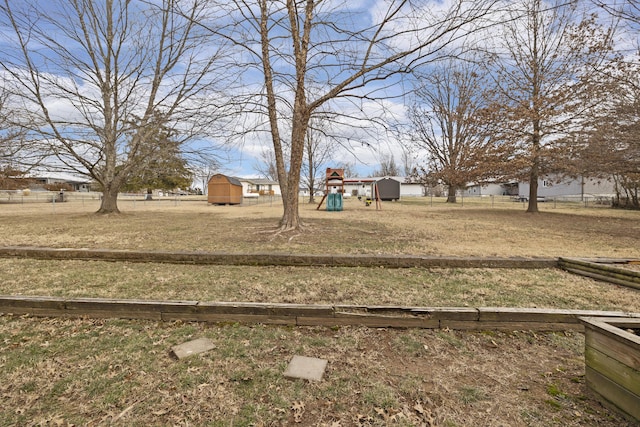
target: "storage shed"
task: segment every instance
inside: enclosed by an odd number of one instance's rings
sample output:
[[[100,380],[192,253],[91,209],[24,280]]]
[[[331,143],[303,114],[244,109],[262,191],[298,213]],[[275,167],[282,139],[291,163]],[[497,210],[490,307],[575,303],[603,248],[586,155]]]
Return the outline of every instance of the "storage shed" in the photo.
[[[386,201],[399,200],[400,198],[400,193],[401,183],[395,179],[387,177],[381,179],[376,182],[378,189],[378,195],[380,200]]]
[[[243,188],[241,183],[238,179],[221,174],[217,174],[212,176],[208,182],[208,203],[215,204],[241,204],[243,200]]]

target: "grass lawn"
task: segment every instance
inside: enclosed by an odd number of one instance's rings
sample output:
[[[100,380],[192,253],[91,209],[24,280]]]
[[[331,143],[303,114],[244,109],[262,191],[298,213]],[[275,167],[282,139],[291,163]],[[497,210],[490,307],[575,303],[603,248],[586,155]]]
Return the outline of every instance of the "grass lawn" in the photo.
[[[640,211],[621,211],[604,208],[585,209],[575,205],[565,205],[554,208],[552,204],[541,204],[541,214],[527,214],[520,203],[502,203],[493,208],[488,204],[473,204],[467,201],[463,207],[440,204],[431,206],[428,198],[412,198],[402,202],[384,202],[382,211],[366,206],[353,197],[345,200],[343,212],[316,210],[316,204],[301,203],[300,214],[307,227],[306,233],[276,235],[272,233],[282,213],[282,207],[276,203],[241,206],[214,206],[202,201],[186,201],[120,202],[122,215],[96,216],[98,201],[49,204],[0,204],[0,246],[17,245],[59,247],[239,252],[244,253],[275,252],[285,253],[412,254],[418,255],[554,257],[563,256],[588,257],[640,257]]]
[[[477,332],[343,328],[296,328],[258,325],[174,323],[117,320],[45,319],[0,315],[0,425],[310,425],[325,426],[387,425],[632,426],[602,406],[589,394],[584,383],[583,336],[577,333]],[[465,202],[464,206],[433,205],[423,198],[384,204],[380,211],[348,198],[343,212],[316,211],[316,205],[301,205],[301,215],[307,227],[303,233],[273,234],[282,209],[277,203],[245,206],[210,206],[200,201],[122,202],[123,215],[96,216],[97,201],[56,204],[0,204],[0,246],[22,245],[59,247],[237,252],[388,254],[548,257],[562,256],[640,258],[640,212],[543,205],[541,214],[525,214],[520,203],[493,205]],[[0,294],[91,297],[432,306],[510,306],[640,311],[640,292],[590,280],[555,270],[476,270],[203,266],[72,261],[0,259]],[[321,383],[285,380],[281,373],[295,354],[328,359],[328,369]],[[207,353],[178,361],[169,356],[171,346],[199,337],[212,338],[217,348]]]

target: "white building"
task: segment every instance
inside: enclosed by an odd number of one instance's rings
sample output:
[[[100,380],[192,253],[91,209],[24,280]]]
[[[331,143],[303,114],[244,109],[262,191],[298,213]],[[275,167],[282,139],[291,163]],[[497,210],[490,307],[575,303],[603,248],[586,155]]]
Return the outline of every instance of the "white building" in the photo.
[[[370,197],[372,193],[371,189],[373,184],[378,181],[384,179],[392,179],[398,181],[400,184],[400,197],[409,197],[424,196],[424,188],[422,184],[410,182],[405,177],[392,176],[388,177],[373,177],[351,178],[344,178],[344,192],[353,196]]]
[[[570,197],[582,200],[586,197],[610,197],[615,194],[613,182],[607,180],[581,177],[576,179],[569,179],[559,180],[552,177],[545,177],[538,180],[538,196],[550,198],[557,197]],[[519,195],[527,198],[529,194],[530,186],[528,182],[519,183]]]
[[[499,183],[469,184],[462,192],[463,197],[485,196],[518,196],[519,192],[520,184],[514,181],[515,182]]]
[[[56,185],[59,184],[71,187],[72,191],[86,192],[90,191],[91,181],[87,178],[66,173],[47,172],[41,173],[36,172],[26,177],[34,182],[30,187],[33,190],[44,190],[45,187],[54,189],[51,191],[57,191]]]
[[[281,190],[280,186],[278,182],[267,179],[261,178],[237,178],[241,183],[243,187],[243,194],[248,195],[248,194],[269,195],[281,195]]]
[[[585,197],[608,197],[614,194],[614,186],[612,182],[608,180],[588,178],[581,177],[576,179],[570,178],[561,179],[550,176],[548,177],[540,178],[538,182],[538,196],[542,198],[566,197],[581,200]],[[529,182],[514,182],[501,183],[469,184],[462,194],[465,197],[484,196],[515,196],[523,198],[527,198],[529,195],[530,186]]]

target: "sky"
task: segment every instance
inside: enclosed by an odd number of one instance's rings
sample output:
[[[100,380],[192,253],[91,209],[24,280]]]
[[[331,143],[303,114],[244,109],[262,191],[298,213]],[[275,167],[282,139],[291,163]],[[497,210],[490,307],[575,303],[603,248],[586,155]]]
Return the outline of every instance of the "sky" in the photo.
[[[336,162],[326,164],[329,168],[339,162],[346,162],[352,165],[359,175],[370,175],[377,166],[381,156],[393,155],[399,161],[401,148],[392,136],[379,125],[368,124],[368,130],[342,123],[333,129],[334,134],[340,134],[342,138],[334,155]],[[231,175],[244,177],[255,176],[259,173],[256,166],[262,161],[262,153],[271,146],[269,136],[263,132],[243,137],[241,142],[234,141],[219,152],[221,167],[220,172]],[[69,64],[56,60],[52,52],[47,50],[45,45],[32,38],[30,45],[32,55],[38,53],[43,54],[32,56],[43,69],[42,76],[53,79],[73,91],[95,98],[100,98],[95,84],[90,81],[94,78],[72,67],[65,69]],[[72,103],[60,97],[48,96],[47,101],[48,112],[55,118],[68,121],[83,120],[77,102]],[[7,19],[2,19],[0,30],[0,58],[11,63],[19,55],[16,35],[9,28]],[[335,2],[338,11],[347,11],[343,8],[358,9],[367,16],[381,13],[379,5],[385,3],[374,0],[364,0],[357,2],[348,2],[341,5]],[[359,108],[374,116],[380,115],[380,103],[371,101],[355,107],[351,102],[333,103],[340,113],[350,115]],[[57,9],[52,2],[43,0],[35,1],[35,10],[45,13],[41,18],[34,12],[29,18],[43,23],[43,17],[55,17],[65,12],[64,8]],[[45,37],[50,36],[56,41],[65,40],[65,31],[73,26],[62,24],[57,25],[47,24]],[[403,115],[404,107],[400,99],[391,99],[384,102],[384,107],[396,115]],[[60,46],[73,52],[74,44],[63,41]],[[245,81],[245,87],[260,85],[261,81]],[[217,138],[211,140],[212,145],[230,142]],[[28,2],[12,3],[13,7],[21,8]],[[200,139],[196,144],[205,144],[206,140]],[[200,55],[207,54],[206,49],[201,49]],[[11,79],[6,72],[2,74],[6,78]],[[253,75],[260,79],[260,73]],[[289,89],[281,86],[283,92]]]
[[[379,165],[379,159],[392,156],[401,168],[402,145],[392,133],[386,131],[383,126],[371,123],[367,130],[354,125],[352,116],[365,112],[371,117],[384,117],[391,122],[406,122],[405,109],[406,98],[393,96],[382,101],[363,99],[361,104],[357,105],[345,99],[332,103],[333,111],[345,114],[349,119],[340,125],[336,125],[331,131],[342,136],[334,157],[336,163],[324,165],[330,168],[341,162],[351,163],[359,176],[370,176]],[[262,153],[271,146],[270,139],[266,133],[255,133],[244,137],[242,142],[235,141],[226,147],[226,151],[220,151],[221,173],[243,177],[253,177],[259,174],[256,165],[262,162]],[[341,3],[337,0],[325,2],[333,7],[333,13],[349,12],[358,9],[361,18],[366,17],[360,24],[374,21],[384,15],[385,8],[388,3],[382,0],[365,0]],[[15,35],[3,25],[0,29],[0,59],[16,49]],[[423,5],[432,7],[422,18],[426,29],[429,17],[445,10],[454,0],[425,1]],[[57,116],[73,117],[75,107],[58,99],[49,103],[50,110]],[[411,85],[397,80],[398,85],[387,89],[391,95],[398,95]],[[57,13],[49,0],[39,0],[40,9],[52,14]],[[412,43],[411,38],[396,37],[393,42],[396,46]],[[77,73],[76,81],[88,94],[91,90],[91,85],[77,79],[83,73]],[[51,27],[52,37],[57,40],[56,32],[64,32],[64,28]],[[386,84],[373,82],[367,88],[377,87],[384,88]],[[259,85],[260,81],[244,81],[247,86]],[[60,69],[57,78],[67,79],[64,70]],[[395,30],[399,35],[403,28],[395,26]],[[280,89],[285,93],[288,89],[284,84]],[[281,61],[280,66],[287,67],[286,61]],[[46,56],[41,60],[51,63]],[[427,9],[416,11],[416,15],[423,12]],[[213,143],[220,143],[221,139],[215,139]],[[27,3],[21,2],[14,5],[21,5]],[[201,56],[206,50],[200,50]],[[56,72],[51,67],[49,72]],[[423,33],[429,34],[425,28]],[[260,74],[253,74],[254,78]],[[251,78],[248,72],[246,77]]]

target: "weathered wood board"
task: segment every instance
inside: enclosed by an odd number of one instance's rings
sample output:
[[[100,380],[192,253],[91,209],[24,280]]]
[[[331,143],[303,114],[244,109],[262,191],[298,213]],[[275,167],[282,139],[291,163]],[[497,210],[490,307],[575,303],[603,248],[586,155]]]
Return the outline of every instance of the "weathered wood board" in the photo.
[[[585,357],[587,386],[606,404],[610,404],[629,417],[640,423],[640,337],[622,328],[640,329],[640,318],[596,318],[590,317],[581,319],[585,326]]]

